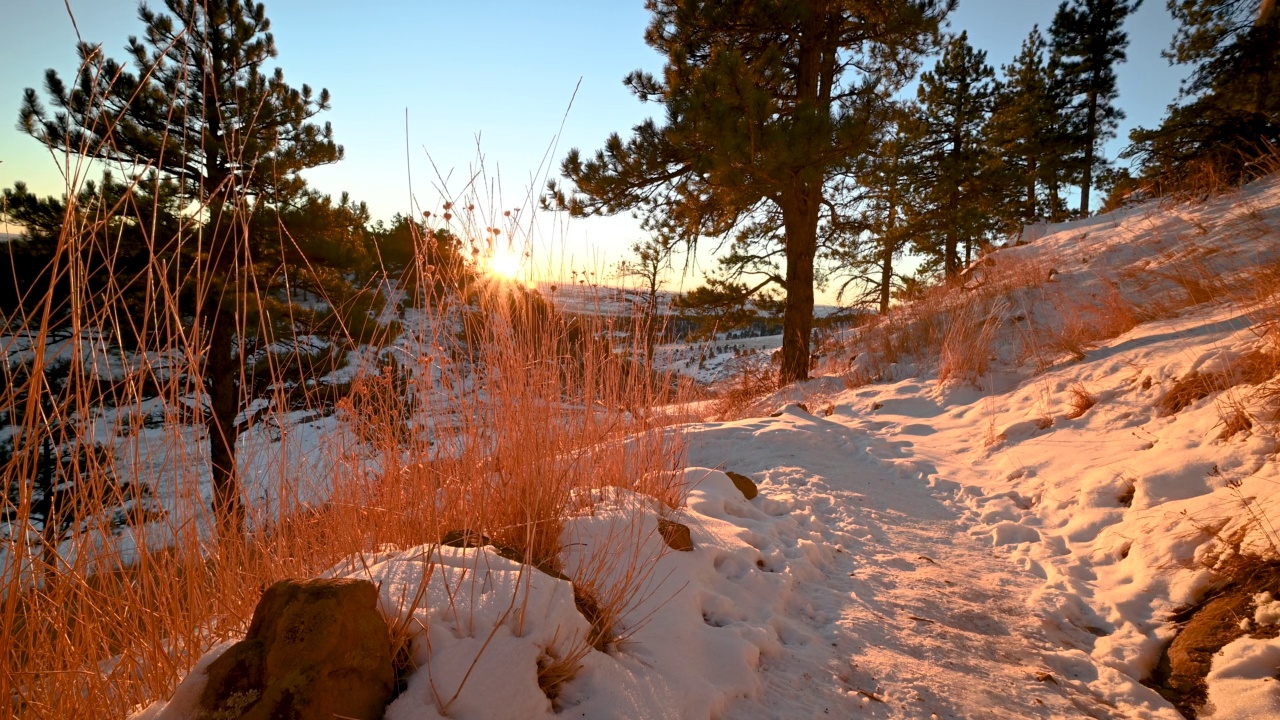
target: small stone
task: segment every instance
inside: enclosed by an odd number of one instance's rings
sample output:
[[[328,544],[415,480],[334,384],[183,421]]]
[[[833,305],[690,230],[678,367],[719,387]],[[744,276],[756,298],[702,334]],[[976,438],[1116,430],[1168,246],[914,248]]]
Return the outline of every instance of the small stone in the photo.
[[[726,475],[731,479],[735,486],[743,495],[745,499],[750,500],[755,498],[758,494],[758,487],[752,479],[742,474],[731,471],[726,471]]]
[[[658,522],[658,530],[664,541],[672,549],[678,551],[692,551],[694,547],[692,542],[690,529],[686,525],[661,518]]]

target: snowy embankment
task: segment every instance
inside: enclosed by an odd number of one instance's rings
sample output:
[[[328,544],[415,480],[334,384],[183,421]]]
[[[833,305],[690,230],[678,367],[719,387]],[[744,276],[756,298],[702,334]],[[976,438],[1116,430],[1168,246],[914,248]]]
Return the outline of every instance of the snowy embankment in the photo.
[[[1176,629],[1171,613],[1201,599],[1215,579],[1210,566],[1227,538],[1252,551],[1275,551],[1272,525],[1277,485],[1276,446],[1253,379],[1214,386],[1206,396],[1169,401],[1190,376],[1227,378],[1244,360],[1273,347],[1258,323],[1267,303],[1236,294],[1277,258],[1280,184],[1270,182],[1190,209],[1143,205],[996,254],[996,266],[1032,268],[1027,282],[996,304],[980,375],[940,383],[928,360],[859,356],[845,370],[788,390],[766,401],[805,400],[770,417],[686,426],[688,506],[674,513],[643,497],[622,493],[588,502],[566,525],[562,563],[568,579],[604,590],[628,582],[634,599],[613,628],[617,641],[587,651],[551,684],[547,673],[589,630],[570,582],[506,560],[487,549],[420,548],[392,551],[332,571],[381,583],[382,610],[408,628],[415,667],[387,718],[709,718],[1180,718],[1173,705],[1145,685]],[[1235,639],[1214,661],[1203,718],[1280,717],[1279,639]],[[168,705],[156,704],[137,718],[186,718],[203,680],[197,668]],[[1113,337],[1078,332],[1072,324],[1126,308],[1137,318]],[[668,551],[654,532],[660,519],[679,521],[691,530],[693,552]],[[1270,596],[1258,594],[1252,624],[1274,622],[1280,615]],[[761,494],[748,501],[721,470],[749,475]],[[583,558],[615,557],[618,563],[582,567]]]

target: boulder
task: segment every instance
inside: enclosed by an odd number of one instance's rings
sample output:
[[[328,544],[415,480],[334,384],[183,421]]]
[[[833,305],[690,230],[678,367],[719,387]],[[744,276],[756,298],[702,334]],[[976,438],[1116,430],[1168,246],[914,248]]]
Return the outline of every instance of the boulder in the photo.
[[[380,720],[393,695],[394,675],[387,624],[377,610],[378,589],[372,582],[353,579],[284,580],[269,587],[258,603],[247,635],[207,666],[208,679],[199,701],[203,716],[220,720],[271,720],[279,717],[294,720],[331,720],[336,717],[364,720]]]

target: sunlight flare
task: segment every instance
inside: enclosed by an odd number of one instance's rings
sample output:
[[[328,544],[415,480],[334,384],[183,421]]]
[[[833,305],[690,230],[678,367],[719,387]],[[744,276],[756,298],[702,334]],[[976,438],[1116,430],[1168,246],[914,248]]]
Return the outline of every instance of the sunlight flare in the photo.
[[[517,250],[499,248],[489,257],[489,273],[497,277],[511,281],[516,280],[521,271],[522,261],[521,255]]]

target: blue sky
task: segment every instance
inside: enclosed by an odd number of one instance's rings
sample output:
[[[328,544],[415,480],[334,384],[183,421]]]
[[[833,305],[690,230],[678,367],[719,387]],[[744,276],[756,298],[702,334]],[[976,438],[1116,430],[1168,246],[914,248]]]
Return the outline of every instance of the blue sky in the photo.
[[[335,194],[347,190],[382,219],[410,208],[406,163],[411,164],[414,196],[423,209],[438,210],[436,167],[456,194],[478,165],[477,137],[489,184],[482,193],[496,211],[529,205],[529,188],[538,188],[571,146],[593,153],[611,131],[622,132],[661,108],[641,104],[622,87],[622,77],[632,69],[661,70],[661,58],[644,44],[642,35],[648,19],[641,0],[557,0],[545,3],[493,0],[452,1],[430,0],[267,0],[266,7],[287,81],[331,90],[333,109],[320,117],[331,122],[347,157],[338,165],[310,170],[307,176],[318,189]],[[0,14],[0,188],[24,179],[39,194],[60,194],[65,190],[58,160],[15,128],[23,87],[41,87],[45,68],[56,68],[65,78],[76,71],[75,34],[63,0],[8,2]],[[1182,68],[1170,68],[1160,54],[1168,45],[1175,27],[1161,0],[1148,0],[1129,23],[1129,62],[1119,68],[1120,104],[1129,116],[1107,154],[1115,156],[1131,126],[1156,124],[1175,95]],[[623,256],[628,245],[642,236],[635,222],[627,218],[579,220],[534,216],[526,210],[523,224],[538,267],[601,269]],[[951,20],[952,30],[964,29],[996,68],[1012,59],[1033,24],[1046,28],[1058,3],[1045,0],[962,0]],[[127,36],[141,32],[134,0],[68,0],[81,36],[121,59]],[[564,120],[558,148],[547,154]],[[409,115],[407,154],[405,112]]]

